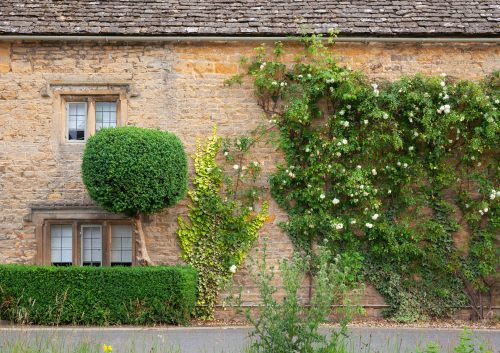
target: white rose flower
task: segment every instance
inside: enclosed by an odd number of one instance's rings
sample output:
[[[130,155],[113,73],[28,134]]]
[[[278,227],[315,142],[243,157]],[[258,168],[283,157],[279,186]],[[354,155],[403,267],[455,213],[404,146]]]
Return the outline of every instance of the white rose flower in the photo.
[[[209,172],[213,169],[211,168],[208,168],[206,169],[208,173]]]
[[[377,84],[372,84],[372,86],[375,90],[379,87],[378,86]]]
[[[235,170],[237,170],[239,168],[238,165],[234,165],[233,168]]]
[[[409,151],[411,151],[415,148],[412,146],[411,146],[409,147]]]
[[[231,272],[234,274],[235,273],[237,269],[236,265],[232,265],[229,270]]]
[[[321,199],[324,199],[325,197],[324,193],[323,195],[322,193],[320,196]]]
[[[490,199],[493,200],[495,199],[496,195],[497,194],[493,193],[490,195]]]
[[[372,217],[373,220],[377,220],[379,217],[379,215],[378,214],[374,214]]]
[[[364,120],[364,124],[367,125],[368,124],[368,120]]]
[[[277,85],[277,82],[273,81],[272,84],[273,85]]]
[[[335,205],[339,203],[340,201],[336,198],[335,197],[332,201],[333,204]]]
[[[358,165],[357,168],[360,169],[361,169],[361,165]]]
[[[259,163],[256,161],[253,162],[254,166],[258,166]],[[293,169],[293,168],[292,167],[292,169]]]
[[[489,210],[488,208],[484,208],[483,210],[486,214]]]
[[[347,144],[349,142],[345,139],[343,139],[342,142],[343,144]]]
[[[349,126],[349,122],[347,121],[345,121],[344,124],[345,127],[348,127]]]
[[[496,105],[497,104],[500,103],[500,100],[496,99],[498,100],[495,100]]]
[[[365,226],[369,228],[372,228],[373,226],[374,225],[370,223],[366,223]]]
[[[347,109],[351,109],[351,105],[347,105],[346,107]]]
[[[445,82],[443,81],[441,81],[440,84],[443,88],[445,86]]]
[[[481,166],[481,162],[478,162],[477,166],[480,167]]]
[[[445,77],[448,75],[445,73],[441,73],[440,75],[441,77]]]
[[[389,194],[393,193],[392,192],[389,188],[388,193]]]
[[[377,173],[376,169],[372,169],[372,175],[377,175]]]
[[[260,68],[261,70],[264,69],[264,65],[261,65]]]
[[[305,152],[309,152],[309,148],[307,147],[305,150]]]
[[[244,166],[242,166],[241,169],[244,170],[247,168]]]
[[[349,223],[354,224],[356,223],[356,220],[353,220]]]
[[[475,160],[475,157],[473,156],[472,155],[471,160]]]
[[[343,111],[342,109],[339,113],[340,115],[344,115],[345,113],[344,109]]]
[[[336,229],[339,230],[343,228],[343,224],[341,223],[339,223],[335,225]]]
[[[401,162],[399,160],[397,163],[398,166],[401,166]]]
[[[403,166],[405,167],[403,168],[405,168],[409,167],[408,166],[407,162],[406,164],[405,162]]]
[[[343,144],[340,142],[338,142],[337,145],[340,146]]]
[[[418,137],[418,132],[415,131],[414,134],[415,137]]]
[[[226,152],[225,151],[224,156],[227,156],[228,154],[228,152]]]
[[[388,114],[384,113],[383,115],[383,119],[388,119],[389,115],[388,117]]]
[[[468,208],[470,207],[469,204],[465,204],[465,207]]]
[[[311,78],[311,74],[307,74],[307,77],[310,78]]]

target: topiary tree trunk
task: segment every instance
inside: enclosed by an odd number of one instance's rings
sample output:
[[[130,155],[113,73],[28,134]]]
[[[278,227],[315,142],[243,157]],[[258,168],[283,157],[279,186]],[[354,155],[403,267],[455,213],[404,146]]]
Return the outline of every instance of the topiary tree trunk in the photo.
[[[133,227],[135,232],[137,236],[136,238],[137,248],[137,256],[136,254],[137,264],[143,266],[155,266],[155,264],[150,258],[147,250],[145,238],[145,234],[143,228],[143,214],[140,214],[132,218]]]

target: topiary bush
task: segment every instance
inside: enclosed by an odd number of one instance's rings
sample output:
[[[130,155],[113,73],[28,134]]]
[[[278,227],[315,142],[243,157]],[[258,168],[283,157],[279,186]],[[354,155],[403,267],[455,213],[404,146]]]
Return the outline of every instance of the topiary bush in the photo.
[[[171,323],[175,324],[187,322],[195,305],[197,294],[196,290],[198,271],[191,267],[183,266],[127,267],[72,267],[10,265],[0,265],[0,283],[2,294],[2,300],[0,304],[0,314],[2,318],[25,324],[29,323],[50,325],[69,324],[135,324],[140,325],[162,323]]]
[[[82,177],[90,198],[96,202],[108,212],[121,212],[128,216],[133,217],[142,212],[149,214],[161,211],[166,207],[173,205],[185,196],[187,191],[187,174],[188,170],[187,157],[182,143],[178,137],[171,133],[157,129],[148,129],[129,126],[102,129],[88,139],[83,157],[82,170]]]
[[[121,212],[133,219],[135,229],[139,237],[139,249],[138,262],[142,264],[154,264],[148,255],[142,225],[141,213],[150,214],[161,211],[165,208],[175,204],[186,195],[188,166],[186,154],[182,143],[178,137],[171,133],[157,129],[147,129],[130,126],[102,129],[88,139],[83,155],[82,172],[83,182],[91,199],[98,203],[105,210],[111,212]]]

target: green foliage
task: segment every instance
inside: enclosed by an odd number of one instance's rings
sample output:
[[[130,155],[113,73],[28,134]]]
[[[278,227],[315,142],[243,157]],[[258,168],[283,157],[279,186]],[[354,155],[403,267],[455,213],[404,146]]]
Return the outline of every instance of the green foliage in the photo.
[[[248,166],[242,165],[243,158],[254,144],[253,140],[244,136],[236,138],[233,142],[216,136],[216,127],[214,126],[213,135],[206,140],[203,147],[199,138],[197,144],[197,152],[193,157],[196,171],[196,175],[192,180],[195,189],[188,192],[193,203],[190,207],[189,218],[191,222],[186,222],[179,216],[179,228],[177,232],[181,246],[183,260],[200,271],[196,315],[204,319],[212,319],[220,290],[221,281],[231,277],[238,268],[258,236],[258,230],[267,218],[267,202],[263,203],[261,211],[253,216],[254,203],[265,191],[263,187],[248,186],[249,182],[255,183],[261,170],[260,162],[256,161],[250,162]],[[226,162],[222,165],[216,164],[216,156],[222,146]],[[233,172],[225,171],[229,162],[238,162],[231,167]]]
[[[500,252],[496,238],[500,228],[500,157],[498,147],[500,140],[500,97],[497,93],[499,73],[480,81],[455,80],[443,74],[436,77],[419,74],[392,82],[381,80],[371,81],[360,71],[353,71],[338,64],[334,54],[319,41],[306,39],[304,51],[293,66],[287,66],[281,61],[282,45],[278,42],[272,55],[268,55],[264,44],[257,49],[257,55],[250,61],[247,74],[253,78],[256,96],[268,120],[256,131],[267,136],[284,154],[285,160],[269,178],[272,196],[289,214],[289,220],[280,224],[296,246],[308,253],[314,241],[328,238],[332,253],[360,253],[364,259],[363,271],[367,280],[376,286],[391,307],[387,314],[400,322],[450,315],[453,307],[462,305],[468,300],[479,317],[484,318],[490,313],[487,306],[492,304],[491,293],[492,278],[498,276]],[[242,81],[241,76],[225,81],[229,85]],[[468,233],[468,240],[458,246],[457,239],[462,238]]]
[[[141,325],[163,323],[180,324],[188,321],[196,301],[196,284],[198,273],[194,268],[182,266],[128,267],[72,267],[8,265],[0,265],[1,306],[0,307],[2,319],[7,319],[26,324],[30,323],[48,325],[72,324],[99,325],[126,324]]]
[[[258,307],[259,318],[252,317],[251,308],[243,309],[244,302],[241,295],[244,287],[240,286],[238,295],[230,292],[229,301],[239,314],[243,313],[248,321],[254,326],[255,330],[250,333],[250,337],[256,337],[252,346],[255,352],[281,353],[296,352],[336,352],[340,343],[348,333],[347,323],[352,320],[355,313],[361,314],[363,310],[358,304],[362,294],[357,287],[356,280],[349,280],[348,276],[356,276],[356,271],[348,267],[342,267],[338,254],[333,263],[328,263],[332,255],[330,250],[323,246],[318,246],[318,255],[313,263],[310,255],[303,257],[296,251],[290,261],[286,258],[278,261],[285,294],[283,298],[277,298],[278,289],[275,285],[275,265],[268,266],[267,257],[267,238],[264,238],[264,244],[262,250],[262,260],[249,255],[252,264],[247,264],[250,275],[258,286],[261,300]],[[337,319],[341,325],[341,331],[332,331],[329,340],[325,335],[318,332],[319,325],[330,320],[333,303],[343,304],[336,313]],[[314,280],[312,290],[314,294],[310,300],[300,300],[300,293],[305,290],[303,285],[304,277],[312,272]],[[231,291],[233,287],[231,281],[227,281],[226,285]],[[364,283],[359,286],[364,289]]]
[[[488,343],[484,339],[478,342],[476,334],[476,338],[471,338],[472,331],[468,331],[466,326],[463,331],[459,334],[460,342],[456,347],[455,345],[453,352],[462,353],[477,353],[475,352],[493,353],[493,351]]]
[[[96,202],[108,212],[122,212],[128,216],[133,217],[142,212],[149,214],[162,211],[166,207],[173,205],[185,196],[187,189],[187,159],[182,142],[178,137],[165,131],[128,126],[102,129],[88,139],[83,156],[82,171],[82,178],[90,198]]]

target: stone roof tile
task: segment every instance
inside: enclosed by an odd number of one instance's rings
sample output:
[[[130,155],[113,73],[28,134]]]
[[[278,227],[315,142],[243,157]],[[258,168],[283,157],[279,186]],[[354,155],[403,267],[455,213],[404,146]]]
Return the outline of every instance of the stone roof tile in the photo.
[[[23,0],[0,0],[0,34],[71,35],[93,35],[101,33],[108,35],[134,35],[138,33],[142,35],[188,35],[192,33],[207,35],[291,35],[298,33],[303,23],[317,33],[326,33],[337,25],[342,35],[378,35],[387,36],[404,33],[415,35],[465,34],[497,35],[499,31],[500,5],[497,0],[467,1],[402,1],[380,0],[343,1],[321,0],[241,0],[235,1],[223,0],[31,0],[28,4]]]

